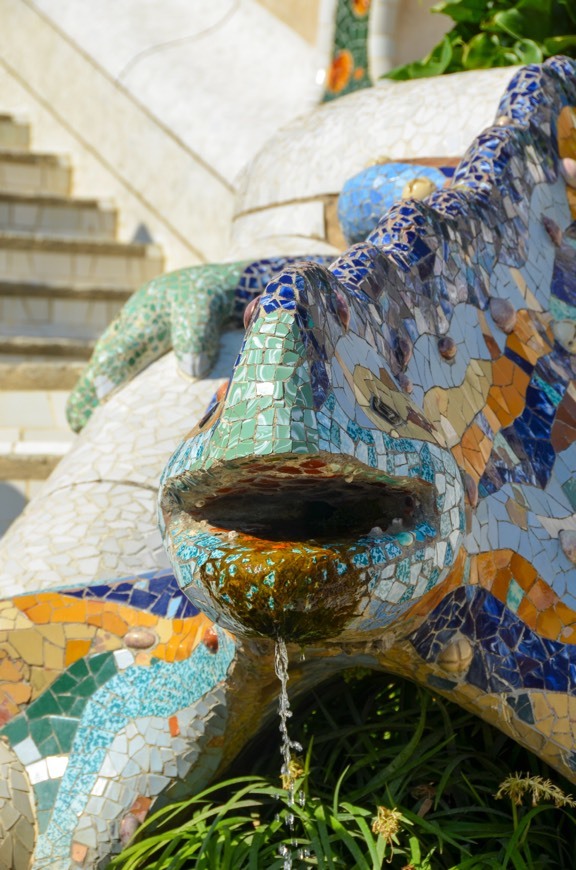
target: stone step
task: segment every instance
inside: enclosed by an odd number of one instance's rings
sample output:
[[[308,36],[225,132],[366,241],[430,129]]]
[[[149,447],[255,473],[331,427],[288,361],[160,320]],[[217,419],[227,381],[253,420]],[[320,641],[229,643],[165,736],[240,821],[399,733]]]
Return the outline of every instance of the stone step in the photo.
[[[0,280],[0,298],[44,298],[74,300],[90,300],[126,302],[134,291],[134,288],[116,285],[105,286],[99,285],[74,286],[67,283],[54,282],[50,283],[42,282]]]
[[[77,360],[88,360],[92,353],[95,342],[89,339],[48,336],[0,336],[0,354],[6,363],[17,363],[26,361],[27,357],[39,357],[38,362],[44,357],[55,358],[53,357]]]
[[[84,366],[83,363],[68,361],[44,361],[40,362],[0,363],[0,537],[23,509],[27,501],[40,487],[71,447],[77,436],[69,430],[65,415],[66,400]]]
[[[58,155],[34,153],[28,153],[21,151],[2,149],[0,153],[0,191],[25,194],[48,194],[67,197],[71,194],[72,176],[72,167],[68,157]]]
[[[63,360],[46,359],[41,361],[5,362],[0,361],[0,391],[69,391],[74,387],[85,366],[85,362],[70,360]]]
[[[0,191],[0,231],[23,233],[42,234],[48,236],[87,237],[103,240],[112,240],[116,239],[117,223],[117,214],[112,205],[103,201],[45,195],[9,193]]]
[[[35,389],[29,390],[9,389],[0,391],[0,441],[4,444],[14,444],[22,440],[34,442],[49,442],[60,443],[64,441],[70,442],[74,437],[69,429],[65,414],[65,410],[69,389]]]
[[[24,442],[18,442],[19,450],[4,453],[3,448],[7,446],[0,442],[0,481],[23,480],[43,480],[47,479],[58,463],[68,450],[70,445],[66,445],[66,449],[62,452],[55,450],[52,445],[36,444],[29,450]]]
[[[101,286],[123,286],[137,288],[163,271],[162,251],[157,245],[81,239],[61,239],[47,236],[0,232],[0,280],[14,282],[23,281],[68,283],[76,287]]]
[[[63,455],[67,453],[76,436],[70,431],[66,420],[65,409],[69,390],[63,381],[54,388],[50,382],[58,372],[66,374],[70,382],[70,364],[52,363],[52,378],[38,371],[34,373],[28,365],[28,382],[22,381],[23,367],[11,367],[4,364],[0,365],[0,447],[0,480],[20,479],[45,479]]]
[[[20,150],[27,151],[30,147],[30,141],[31,137],[30,126],[25,120],[16,116],[4,113],[0,113],[0,149]]]
[[[0,336],[31,336],[56,337],[64,335],[69,338],[97,339],[119,312],[134,290],[130,288],[114,286],[76,287],[58,283],[50,284],[0,281]]]

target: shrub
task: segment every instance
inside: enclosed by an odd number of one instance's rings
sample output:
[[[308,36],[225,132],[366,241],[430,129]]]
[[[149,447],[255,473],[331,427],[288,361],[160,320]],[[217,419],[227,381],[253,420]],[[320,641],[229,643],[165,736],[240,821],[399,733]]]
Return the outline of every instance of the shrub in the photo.
[[[256,870],[284,867],[284,854],[292,853],[294,868],[312,867],[369,870],[390,866],[394,870],[531,870],[572,868],[576,821],[569,796],[549,779],[561,780],[540,761],[492,727],[445,700],[402,680],[378,674],[347,674],[300,699],[290,726],[291,735],[309,747],[307,758],[301,760],[295,803],[289,806],[286,793],[279,790],[279,731],[275,722],[244,752],[232,769],[233,778],[217,784],[188,801],[162,809],[145,823],[134,842],[111,865],[114,870],[174,870],[179,867],[200,870]]]
[[[555,54],[564,54],[576,58],[576,3],[572,0],[519,0],[515,3],[508,0],[446,0],[433,7],[431,11],[448,15],[456,24],[423,60],[413,62],[393,69],[384,77],[401,80],[432,76],[460,71],[521,64],[538,63]]]

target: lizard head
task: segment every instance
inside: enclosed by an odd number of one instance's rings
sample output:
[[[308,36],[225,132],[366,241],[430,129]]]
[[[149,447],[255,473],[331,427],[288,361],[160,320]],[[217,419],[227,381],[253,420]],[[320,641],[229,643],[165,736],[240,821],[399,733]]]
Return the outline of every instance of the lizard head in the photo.
[[[378,631],[397,621],[412,603],[445,578],[460,545],[463,528],[461,475],[439,431],[428,421],[411,397],[397,360],[409,352],[407,341],[391,340],[386,327],[386,301],[377,300],[367,287],[348,288],[329,271],[313,264],[299,264],[272,281],[247,317],[247,331],[228,387],[173,455],[162,477],[160,504],[165,542],[181,586],[201,609],[236,634],[278,637],[303,642],[324,638],[351,639]]]

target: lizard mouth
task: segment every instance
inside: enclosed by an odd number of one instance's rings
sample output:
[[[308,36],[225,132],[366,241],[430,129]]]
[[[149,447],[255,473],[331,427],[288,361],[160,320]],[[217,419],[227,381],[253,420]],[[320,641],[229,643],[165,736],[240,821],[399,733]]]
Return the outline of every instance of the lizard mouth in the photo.
[[[289,458],[265,457],[240,461],[232,467],[205,470],[189,480],[181,479],[175,504],[168,509],[169,548],[182,586],[199,606],[235,633],[282,637],[303,642],[338,635],[357,618],[374,591],[380,610],[394,581],[395,564],[413,558],[437,539],[437,490],[432,484],[416,477],[392,477],[355,460],[293,455]],[[397,612],[394,602],[390,602],[390,619]]]
[[[259,476],[251,472],[246,481],[238,481],[231,492],[219,492],[208,498],[202,506],[189,510],[190,516],[224,532],[230,532],[272,542],[319,543],[351,541],[366,536],[378,537],[412,531],[419,521],[434,515],[434,494],[432,485],[412,479],[382,480],[380,475],[363,476],[357,469],[344,476],[328,466],[316,464],[315,475],[307,474],[300,464],[284,464],[280,470]]]

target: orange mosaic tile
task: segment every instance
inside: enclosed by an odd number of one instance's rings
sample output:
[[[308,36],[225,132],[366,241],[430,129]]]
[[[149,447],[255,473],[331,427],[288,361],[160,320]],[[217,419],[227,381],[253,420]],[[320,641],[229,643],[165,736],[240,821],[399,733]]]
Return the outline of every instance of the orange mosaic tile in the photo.
[[[69,640],[66,645],[64,662],[65,666],[69,665],[83,657],[89,652],[91,645],[91,640]]]

